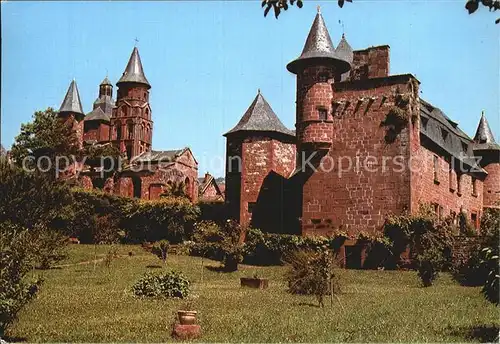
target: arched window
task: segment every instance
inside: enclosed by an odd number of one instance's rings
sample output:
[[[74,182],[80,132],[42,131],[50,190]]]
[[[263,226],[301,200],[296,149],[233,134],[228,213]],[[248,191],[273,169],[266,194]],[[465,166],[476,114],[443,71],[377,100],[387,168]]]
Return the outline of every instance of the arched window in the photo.
[[[116,130],[116,139],[119,140],[121,139],[122,135],[121,122],[120,124],[119,122],[115,124]]]
[[[134,137],[134,128],[133,123],[129,122],[127,124],[128,135],[128,139],[133,139]]]
[[[191,185],[189,177],[186,177],[184,182],[185,186],[185,192],[186,196],[190,199],[192,199],[191,189]]]

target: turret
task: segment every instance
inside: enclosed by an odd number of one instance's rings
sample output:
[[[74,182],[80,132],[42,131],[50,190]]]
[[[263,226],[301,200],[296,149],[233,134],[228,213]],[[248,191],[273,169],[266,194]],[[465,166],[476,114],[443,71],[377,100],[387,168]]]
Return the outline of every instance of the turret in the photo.
[[[72,126],[73,130],[75,130],[78,141],[79,146],[82,147],[83,143],[83,121],[84,115],[79,94],[77,85],[74,79],[70,84],[64,99],[60,107],[59,112],[59,117],[67,124]]]
[[[488,173],[483,185],[483,207],[495,207],[500,208],[500,146],[495,141],[494,136],[483,112],[474,139],[473,149],[474,151],[474,155],[480,158],[479,163]]]
[[[149,103],[149,90],[151,87],[144,74],[141,60],[139,54],[138,50],[135,46],[122,76],[117,83],[118,88],[117,95],[116,106],[113,110],[111,121],[111,138],[114,143],[122,152],[126,152],[128,158],[130,159],[146,151],[150,151],[152,142],[152,131],[153,123],[151,119],[151,109]],[[106,90],[105,85],[103,85],[105,92]]]
[[[240,221],[241,225],[248,225],[255,214],[263,211],[275,210],[274,216],[280,215],[282,210],[276,209],[280,205],[280,200],[270,202],[266,201],[266,193],[279,198],[282,193],[273,191],[270,187],[264,185],[271,172],[275,175],[289,176],[295,167],[295,138],[294,133],[285,127],[259,90],[257,95],[236,126],[223,135],[227,138],[226,153],[226,204],[229,216]],[[272,216],[265,216],[269,221]]]
[[[110,135],[110,120],[113,108],[115,104],[112,95],[113,86],[107,77],[99,84],[99,93],[98,97],[93,104],[93,110],[85,116],[84,123],[84,142],[87,144],[92,144],[98,142],[108,142]]]
[[[318,6],[318,12],[312,25],[301,55],[286,66],[288,70],[297,75],[296,110],[296,124],[297,144],[298,151],[327,150],[331,147],[333,133],[332,122],[332,104],[333,92],[331,84],[334,80],[339,82],[343,74],[351,70],[352,50],[344,39],[339,51],[335,49]]]

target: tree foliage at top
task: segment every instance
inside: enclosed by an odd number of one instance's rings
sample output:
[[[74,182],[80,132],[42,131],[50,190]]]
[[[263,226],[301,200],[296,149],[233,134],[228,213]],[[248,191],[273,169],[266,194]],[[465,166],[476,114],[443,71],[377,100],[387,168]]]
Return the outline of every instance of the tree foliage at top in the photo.
[[[295,3],[299,9],[303,7],[303,0],[262,0],[261,4],[264,9],[264,16],[267,16],[271,9],[273,9],[275,17],[278,18],[282,10],[287,11],[290,4],[292,7]],[[471,14],[477,11],[480,5],[488,8],[490,12],[492,12],[500,9],[500,0],[467,0],[465,7],[468,11],[470,15]],[[340,8],[344,7],[345,2],[353,2],[353,0],[337,0],[337,3]],[[500,18],[495,21],[496,24],[500,23]]]
[[[78,144],[78,140],[75,132],[70,124],[62,121],[58,116],[58,112],[49,107],[44,111],[35,111],[32,122],[22,124],[20,134],[15,138],[15,142],[12,148],[11,155],[17,165],[22,166],[24,158],[33,157],[34,159],[27,160],[25,166],[29,168],[33,168],[40,157],[46,156],[50,159],[51,165],[53,168],[57,156],[64,156],[70,158],[72,155],[77,156],[81,153]],[[49,161],[43,160],[39,161],[43,163],[44,170]]]

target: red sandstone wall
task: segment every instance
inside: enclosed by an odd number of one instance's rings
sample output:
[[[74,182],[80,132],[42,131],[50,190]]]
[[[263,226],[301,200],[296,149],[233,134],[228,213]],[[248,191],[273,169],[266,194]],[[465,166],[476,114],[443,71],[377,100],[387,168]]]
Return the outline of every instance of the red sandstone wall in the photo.
[[[385,46],[381,46],[366,48],[368,49],[354,51],[353,58],[353,63],[351,73],[351,80],[359,80],[389,76],[390,70],[390,47],[386,45]]]
[[[257,202],[264,180],[272,170],[286,178],[291,174],[295,167],[295,144],[285,143],[270,138],[254,136],[244,140],[242,144],[242,162],[240,210],[240,224],[247,225],[251,222],[252,215],[248,210],[248,202]]]
[[[110,139],[110,125],[107,123],[100,123],[99,128],[99,134],[98,138],[99,142],[108,142]]]
[[[483,168],[489,173],[484,182],[484,186],[483,203],[485,207],[500,206],[500,164],[496,163],[492,163]]]
[[[442,217],[449,216],[452,212],[459,215],[461,208],[469,214],[469,220],[472,214],[476,214],[477,218],[476,226],[478,226],[482,210],[483,196],[483,181],[476,179],[477,194],[473,194],[472,177],[469,175],[463,174],[461,178],[461,190],[458,190],[457,181],[457,174],[453,170],[450,174],[449,167],[449,163],[442,157],[421,146],[418,152],[412,158],[412,163],[414,171],[412,178],[412,211],[415,212],[421,203],[438,205],[440,208],[439,212]],[[438,156],[437,181],[434,177],[434,156]]]
[[[326,171],[317,171],[303,185],[303,200],[302,231],[304,235],[315,234],[326,235],[339,226],[353,234],[363,231],[373,232],[381,229],[388,213],[399,213],[410,206],[410,173],[397,164],[393,157],[402,156],[401,161],[409,158],[410,131],[404,128],[394,143],[389,144],[385,142],[386,128],[380,125],[393,105],[398,86],[400,92],[410,92],[408,83],[409,77],[399,77],[375,82],[333,84],[334,100],[342,102],[335,111],[333,119],[333,142],[326,156],[322,158]],[[339,175],[339,157],[343,170],[349,169],[347,159],[351,160],[355,166],[359,159],[361,168],[352,168]],[[377,163],[371,158],[365,160],[367,156],[377,157]],[[332,160],[335,166],[330,172],[331,166]],[[368,99],[375,96],[373,101]]]

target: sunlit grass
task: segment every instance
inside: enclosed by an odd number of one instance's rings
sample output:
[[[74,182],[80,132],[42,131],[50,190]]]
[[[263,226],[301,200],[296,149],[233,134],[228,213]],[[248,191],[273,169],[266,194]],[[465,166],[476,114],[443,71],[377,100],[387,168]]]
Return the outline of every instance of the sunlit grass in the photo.
[[[315,297],[288,295],[283,277],[284,267],[267,267],[241,266],[241,270],[230,274],[211,271],[206,266],[217,267],[219,263],[205,259],[194,257],[170,255],[166,267],[183,271],[193,283],[192,297],[204,335],[199,341],[275,342],[390,341],[410,342],[463,341],[477,341],[485,333],[490,335],[499,324],[498,309],[483,299],[478,288],[462,287],[453,282],[447,274],[441,276],[434,287],[420,288],[415,272],[393,271],[367,271],[341,270],[342,294],[330,304],[328,300],[324,309],[317,308]],[[119,258],[115,259],[108,269],[102,262],[67,266],[42,272],[45,282],[37,298],[21,312],[19,321],[10,328],[7,334],[11,339],[50,342],[171,342],[170,331],[177,310],[185,306],[186,300],[151,300],[134,298],[129,291],[130,286],[146,271],[164,269],[159,259],[136,246],[118,246]],[[90,245],[72,245],[69,249],[70,256],[62,264],[72,264],[96,259],[95,247]],[[255,273],[270,280],[269,290],[240,289],[239,277],[250,276]],[[102,259],[109,250],[110,246],[97,246],[97,256]]]

